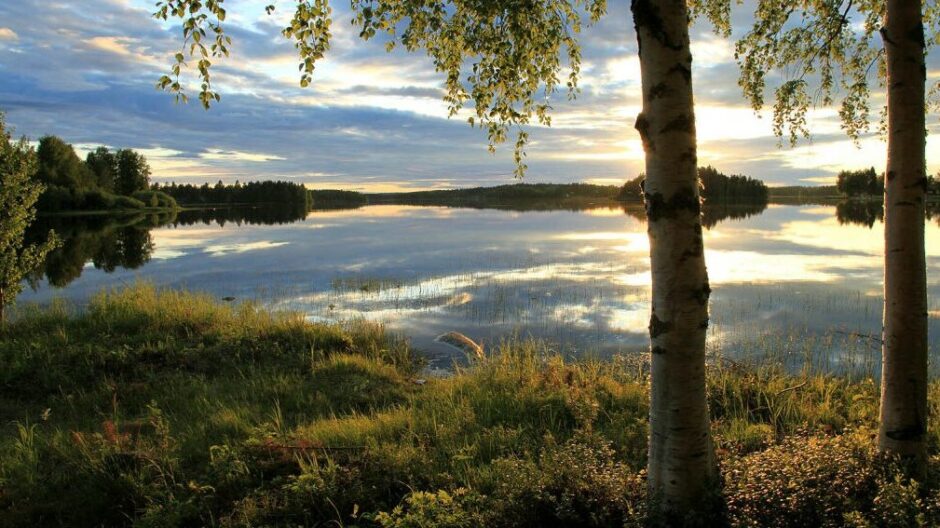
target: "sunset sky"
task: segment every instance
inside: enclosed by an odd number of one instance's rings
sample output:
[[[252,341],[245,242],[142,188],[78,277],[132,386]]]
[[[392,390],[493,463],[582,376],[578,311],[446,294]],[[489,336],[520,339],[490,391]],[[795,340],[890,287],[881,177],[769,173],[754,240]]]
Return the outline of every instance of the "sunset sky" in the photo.
[[[153,2],[132,0],[58,1],[25,0],[0,3],[0,108],[17,132],[34,138],[56,133],[83,152],[98,145],[135,148],[148,156],[158,181],[192,181],[290,179],[312,187],[383,191],[512,183],[511,147],[502,146],[495,157],[487,152],[485,134],[459,118],[449,119],[441,98],[441,77],[424,54],[386,53],[382,42],[361,42],[346,2],[334,2],[334,38],[327,59],[318,66],[311,88],[299,88],[295,50],[280,34],[292,2],[282,0],[275,16],[264,14],[265,1],[228,0],[227,32],[233,37],[232,57],[214,67],[222,101],[206,112],[198,104],[180,105],[153,87],[179,47],[178,29],[152,20]],[[642,171],[642,148],[632,125],[640,106],[638,59],[627,0],[614,0],[601,23],[585,29],[581,39],[584,50],[582,93],[574,102],[559,94],[554,100],[553,127],[532,127],[527,182],[620,183]],[[700,164],[760,178],[772,185],[830,183],[839,169],[884,165],[884,143],[872,133],[857,148],[840,131],[836,108],[821,108],[812,114],[813,141],[779,149],[768,116],[758,117],[741,97],[731,42],[715,35],[703,20],[692,27]],[[940,122],[933,114],[929,118],[928,165],[934,174],[940,167]],[[746,28],[751,1],[735,10],[736,36]],[[940,78],[940,53],[934,53],[927,73],[933,82]]]

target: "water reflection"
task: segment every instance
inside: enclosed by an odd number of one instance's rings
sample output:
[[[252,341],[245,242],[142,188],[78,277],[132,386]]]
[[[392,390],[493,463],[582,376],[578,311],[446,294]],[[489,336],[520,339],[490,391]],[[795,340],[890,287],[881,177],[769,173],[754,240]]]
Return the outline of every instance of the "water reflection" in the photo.
[[[441,366],[450,365],[454,353],[433,338],[453,329],[490,344],[513,333],[545,339],[567,354],[604,354],[642,352],[647,345],[649,282],[648,244],[642,206],[544,209],[533,206],[484,209],[391,205],[312,212],[295,218],[281,211],[239,210],[192,211],[173,217],[106,220],[67,220],[53,229],[70,229],[67,246],[51,258],[43,273],[50,284],[69,286],[51,289],[40,279],[24,300],[45,301],[57,295],[81,302],[101,288],[142,278],[164,286],[204,290],[220,298],[259,299],[271,306],[302,310],[312,320],[339,321],[361,317],[381,321],[406,334]],[[713,288],[710,350],[728,357],[767,357],[793,365],[810,360],[819,369],[877,369],[878,350],[869,337],[880,333],[882,238],[876,212],[829,205],[722,207],[705,207],[707,257]],[[936,354],[940,340],[940,227],[931,222],[927,230],[931,347]]]
[[[33,283],[45,279],[50,285],[61,288],[78,279],[89,262],[95,269],[109,273],[119,269],[136,269],[148,263],[155,248],[149,231],[171,220],[173,215],[136,215],[117,217],[99,216],[41,217],[27,234],[28,241],[42,236],[50,230],[54,230],[62,242],[61,246],[49,254],[42,267],[36,270],[28,279]]]
[[[868,226],[870,228],[874,226],[876,222],[884,222],[884,209],[882,201],[860,200],[849,200],[836,204],[836,214],[841,224],[849,224],[849,223]],[[926,215],[928,222],[935,219],[940,226],[940,202],[928,202],[926,208]]]

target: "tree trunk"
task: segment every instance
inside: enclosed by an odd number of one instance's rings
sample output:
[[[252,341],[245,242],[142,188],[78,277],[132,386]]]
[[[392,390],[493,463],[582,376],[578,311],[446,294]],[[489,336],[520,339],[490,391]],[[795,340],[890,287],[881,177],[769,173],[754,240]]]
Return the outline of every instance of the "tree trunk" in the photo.
[[[710,289],[705,265],[697,168],[697,159],[687,7],[684,0],[631,0],[639,48],[644,109],[635,122],[645,149],[646,175],[644,189],[650,246],[652,284],[650,333],[651,341],[651,388],[648,474],[651,497],[666,515],[681,515],[703,505],[703,501],[717,479],[717,470],[710,438],[710,424],[705,391],[705,347]]]
[[[888,151],[885,184],[885,255],[883,352],[879,444],[881,449],[909,460],[914,476],[924,476],[926,469],[927,380],[927,310],[924,232],[927,177],[925,159],[925,83],[924,34],[920,2],[912,0],[887,0],[884,27],[882,31],[886,54],[888,95]]]

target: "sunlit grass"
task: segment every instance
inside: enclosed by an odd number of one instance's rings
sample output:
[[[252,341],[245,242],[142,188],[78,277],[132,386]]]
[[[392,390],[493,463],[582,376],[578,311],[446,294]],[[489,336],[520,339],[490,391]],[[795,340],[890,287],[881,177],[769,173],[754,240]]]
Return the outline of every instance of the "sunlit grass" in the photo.
[[[262,525],[374,525],[376,512],[414,508],[418,501],[453,509],[465,522],[496,526],[605,526],[642,521],[649,385],[648,367],[643,356],[566,360],[548,343],[510,337],[442,378],[428,375],[408,343],[376,325],[360,321],[350,326],[312,324],[296,313],[267,311],[254,304],[223,304],[202,295],[138,286],[100,294],[84,308],[59,303],[43,309],[24,307],[0,338],[0,515],[5,525],[257,526]],[[838,376],[817,367],[815,356],[794,352],[810,366],[780,365],[789,356],[757,355],[749,361],[712,360],[708,372],[708,396],[718,451],[738,517],[773,493],[754,494],[764,484],[757,463],[776,467],[773,478],[800,481],[801,515],[832,511],[812,483],[834,474],[859,497],[898,491],[879,479],[895,470],[872,451],[879,390],[871,378]],[[844,466],[821,466],[813,482],[802,480],[787,457],[799,457],[804,445],[819,459],[847,460]],[[931,421],[930,450],[935,454],[940,446],[940,429]],[[930,395],[933,415],[940,409],[940,384],[933,383]],[[805,349],[819,354],[834,342],[817,341]],[[878,504],[910,506],[910,498],[889,498]],[[862,519],[880,514],[852,502]],[[768,336],[762,346],[771,348],[781,343]]]

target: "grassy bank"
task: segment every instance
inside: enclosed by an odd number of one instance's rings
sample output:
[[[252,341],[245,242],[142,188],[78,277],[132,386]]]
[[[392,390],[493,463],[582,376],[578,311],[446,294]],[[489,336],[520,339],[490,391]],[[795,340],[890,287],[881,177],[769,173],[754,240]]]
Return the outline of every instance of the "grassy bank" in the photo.
[[[565,362],[531,342],[508,342],[452,377],[423,379],[420,359],[407,345],[376,326],[361,324],[343,328],[306,323],[298,314],[268,312],[256,306],[221,304],[207,297],[141,287],[99,295],[82,311],[59,304],[46,309],[24,308],[0,339],[0,526],[138,526],[620,526],[646,523],[643,468],[647,434],[647,370],[642,360]],[[913,526],[937,522],[940,498],[931,488],[901,481],[896,463],[879,456],[872,447],[878,396],[876,384],[822,376],[793,377],[768,364],[714,368],[709,374],[709,399],[725,485],[728,520],[736,526]],[[940,401],[940,385],[931,386],[933,416]],[[931,429],[931,451],[936,454],[940,430]]]

